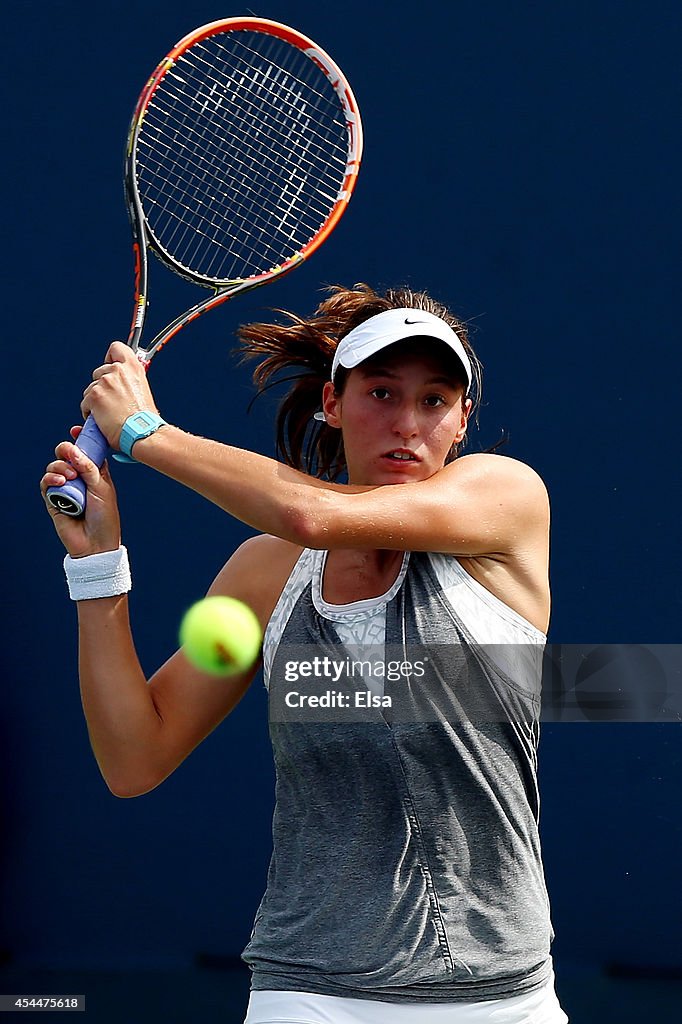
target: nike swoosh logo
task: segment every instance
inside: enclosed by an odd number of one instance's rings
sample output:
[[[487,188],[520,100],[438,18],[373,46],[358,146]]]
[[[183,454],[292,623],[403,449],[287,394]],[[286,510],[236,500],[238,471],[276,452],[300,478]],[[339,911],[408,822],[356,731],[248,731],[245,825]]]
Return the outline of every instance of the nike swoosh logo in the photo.
[[[419,320],[411,320],[407,318],[404,321],[406,325],[412,325],[424,323],[427,323],[427,321]]]

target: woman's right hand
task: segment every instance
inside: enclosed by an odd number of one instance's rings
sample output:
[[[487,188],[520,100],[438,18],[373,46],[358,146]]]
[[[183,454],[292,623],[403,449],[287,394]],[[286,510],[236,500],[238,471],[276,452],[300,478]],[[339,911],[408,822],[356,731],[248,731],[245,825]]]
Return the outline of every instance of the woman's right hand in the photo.
[[[119,514],[115,490],[106,461],[100,469],[72,442],[63,441],[55,449],[56,460],[48,465],[40,483],[40,489],[58,535],[68,553],[74,558],[117,549],[121,542]],[[60,513],[46,499],[47,489],[52,486],[58,486],[80,475],[87,486],[87,502],[85,516],[77,518]],[[70,432],[75,442],[81,430],[82,426],[73,426]]]

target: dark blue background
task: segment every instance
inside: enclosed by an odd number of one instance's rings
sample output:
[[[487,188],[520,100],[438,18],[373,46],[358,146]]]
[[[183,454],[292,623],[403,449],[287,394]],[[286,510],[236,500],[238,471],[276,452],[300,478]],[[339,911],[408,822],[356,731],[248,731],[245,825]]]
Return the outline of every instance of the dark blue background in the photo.
[[[256,5],[255,14],[291,23],[327,48],[346,71],[361,105],[366,135],[365,162],[350,210],[329,242],[297,273],[188,327],[153,365],[152,382],[163,415],[187,429],[272,454],[272,402],[261,401],[248,417],[249,379],[230,357],[234,328],[278,305],[309,313],[326,283],[424,286],[470,322],[485,369],[485,400],[476,449],[509,434],[507,453],[531,463],[546,479],[553,501],[553,640],[562,643],[680,642],[679,316],[679,99],[680,7],[676,2],[424,2],[409,10],[383,0],[332,5],[286,0]],[[76,418],[80,393],[110,340],[127,332],[133,275],[120,177],[123,140],[136,94],[161,55],[193,26],[246,10],[213,3],[24,3],[6,15],[4,163],[14,185],[6,193],[10,261],[4,312],[6,437],[4,711],[0,734],[6,764],[0,788],[3,830],[0,944],[23,963],[102,966],[186,964],[199,952],[238,954],[248,937],[268,859],[272,780],[263,688],[257,683],[235,714],[157,792],[135,801],[116,801],[101,782],[89,749],[78,697],[74,611],[67,598],[57,543],[36,487],[53,447]],[[541,745],[542,831],[560,961],[680,966],[680,728],[676,725],[546,725]],[[125,533],[133,564],[132,620],[143,666],[150,673],[174,649],[180,615],[205,589],[247,530],[194,495],[141,467],[116,467]],[[151,327],[177,312],[186,286],[153,264]]]

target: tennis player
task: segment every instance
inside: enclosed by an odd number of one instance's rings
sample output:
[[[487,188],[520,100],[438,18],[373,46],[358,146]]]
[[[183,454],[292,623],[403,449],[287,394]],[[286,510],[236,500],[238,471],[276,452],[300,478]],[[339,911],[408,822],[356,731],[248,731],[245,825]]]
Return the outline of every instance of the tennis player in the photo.
[[[254,379],[262,390],[283,371],[296,377],[276,422],[282,462],[192,435],[161,419],[143,368],[125,345],[115,342],[84,393],[82,413],[92,413],[112,446],[196,491],[259,532],[233,554],[208,591],[244,600],[256,611],[264,629],[263,670],[271,701],[271,733],[277,774],[274,849],[265,893],[244,957],[253,974],[246,1024],[558,1024],[568,1021],[556,998],[550,946],[553,937],[538,835],[537,760],[539,689],[538,663],[548,624],[548,498],[540,477],[523,463],[496,454],[459,455],[478,392],[481,372],[462,323],[425,293],[336,288],[308,320],[288,315],[284,323],[250,325],[239,332],[246,353],[259,359]],[[71,442],[61,442],[41,482],[42,492],[79,472],[88,486],[87,513],[79,521],[47,508],[67,552],[65,566],[71,595],[78,603],[82,698],[95,757],[113,794],[132,797],[155,788],[240,701],[256,670],[218,686],[176,652],[147,683],[131,637],[126,596],[131,581],[112,481],[106,465],[100,472]],[[371,650],[358,679],[352,653]],[[309,700],[326,692],[334,714]]]

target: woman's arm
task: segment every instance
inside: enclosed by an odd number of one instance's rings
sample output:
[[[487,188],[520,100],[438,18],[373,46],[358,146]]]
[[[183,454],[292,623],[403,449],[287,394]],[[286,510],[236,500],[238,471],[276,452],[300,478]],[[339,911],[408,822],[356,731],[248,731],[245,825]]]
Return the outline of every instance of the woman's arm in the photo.
[[[195,669],[178,650],[147,683],[136,652],[130,626],[126,595],[78,601],[79,647],[79,669],[82,701],[93,751],[107,785],[117,797],[137,796],[157,786],[233,709],[247,690],[258,666],[244,674],[220,681]],[[48,468],[40,484],[44,496],[48,487],[60,484],[73,475],[72,461],[89,488],[85,519],[75,519],[58,513],[48,505],[48,510],[62,542],[74,560],[119,548],[120,528],[115,492],[106,465],[100,471],[72,444],[64,441],[56,450],[57,459]],[[259,537],[246,542],[233,555],[209,589],[209,593],[232,596],[252,606],[264,628],[299,551],[272,538]]]
[[[353,548],[437,551],[465,556],[494,555],[502,558],[523,546],[525,540],[547,526],[549,512],[545,487],[535,472],[520,462],[501,456],[480,454],[461,457],[425,481],[395,486],[361,487],[325,483],[258,454],[190,435],[170,426],[135,444],[135,458],[198,492],[248,525],[305,547],[333,549]]]
[[[169,425],[135,445],[135,458],[194,490],[253,528],[305,547],[332,549],[355,548],[439,551],[464,556],[489,555],[504,560],[547,531],[549,516],[547,495],[542,481],[528,466],[506,457],[481,454],[461,457],[426,481],[395,486],[363,487],[325,483],[258,454],[191,435]],[[111,444],[116,448],[124,420],[134,411],[157,409],[142,367],[126,345],[112,344],[105,365],[94,372],[95,381],[87,388],[82,408],[84,414],[92,411]]]
[[[180,649],[147,681],[139,663],[130,627],[127,597],[78,601],[79,645],[79,669],[82,701],[92,748],[105,781],[115,796],[128,797],[144,794],[159,785],[234,708],[242,698],[256,673],[257,665],[246,673],[225,679],[210,677],[193,667]],[[242,556],[238,550],[210,589],[208,594],[225,594],[245,600],[249,592],[240,584]]]

